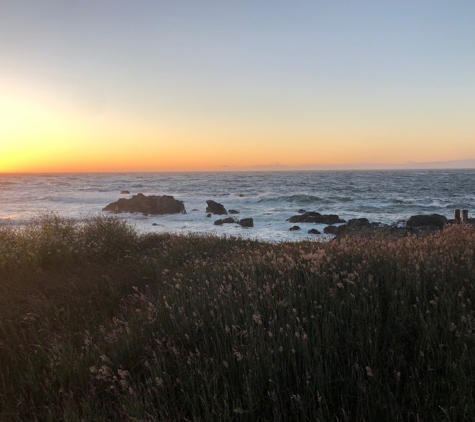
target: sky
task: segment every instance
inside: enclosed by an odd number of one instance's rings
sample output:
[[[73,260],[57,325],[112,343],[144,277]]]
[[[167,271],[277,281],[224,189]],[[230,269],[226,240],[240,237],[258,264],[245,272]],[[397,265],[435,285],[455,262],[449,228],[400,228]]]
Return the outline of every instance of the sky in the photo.
[[[471,0],[339,0],[287,1],[107,0],[1,0],[0,5],[0,172],[125,171],[185,171],[228,170],[277,167],[306,168],[332,166],[365,168],[392,165],[475,159],[475,2]]]

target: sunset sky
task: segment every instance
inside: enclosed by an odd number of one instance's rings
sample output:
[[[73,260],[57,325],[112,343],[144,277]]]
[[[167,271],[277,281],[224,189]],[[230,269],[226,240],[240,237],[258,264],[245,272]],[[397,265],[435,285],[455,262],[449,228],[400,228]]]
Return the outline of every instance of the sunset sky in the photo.
[[[0,172],[228,170],[279,163],[288,166],[350,164],[378,164],[475,159],[475,0],[278,1],[118,0],[1,0],[0,5]]]

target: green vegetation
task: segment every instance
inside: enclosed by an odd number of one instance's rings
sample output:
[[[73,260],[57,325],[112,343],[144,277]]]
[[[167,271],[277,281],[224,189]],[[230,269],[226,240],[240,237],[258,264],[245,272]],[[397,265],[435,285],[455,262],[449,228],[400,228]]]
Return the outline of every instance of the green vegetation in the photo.
[[[475,227],[453,226],[433,235],[395,239],[351,238],[326,243],[310,242],[271,244],[239,239],[161,234],[140,234],[116,217],[98,217],[78,223],[47,214],[23,228],[0,227],[0,421],[99,421],[103,420],[146,421],[379,421],[473,421],[475,413],[475,323],[474,319]]]

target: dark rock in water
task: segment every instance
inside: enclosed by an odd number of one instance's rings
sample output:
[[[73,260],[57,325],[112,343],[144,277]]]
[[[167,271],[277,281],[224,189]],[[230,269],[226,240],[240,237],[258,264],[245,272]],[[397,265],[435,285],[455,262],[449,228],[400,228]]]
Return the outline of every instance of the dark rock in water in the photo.
[[[352,219],[348,220],[347,225],[350,226],[367,226],[371,224],[367,218],[354,218],[356,219]]]
[[[321,232],[316,229],[311,229],[307,232],[310,234],[321,234]]]
[[[211,218],[211,213],[208,213],[206,217],[209,218]]]
[[[126,190],[121,190],[121,194],[130,194],[130,191]]]
[[[293,227],[289,228],[289,231],[295,231],[300,230],[300,227],[298,226],[291,226]]]
[[[241,194],[237,195],[240,197],[244,197],[246,195]]]
[[[227,214],[227,212],[223,205],[219,203],[212,200],[207,200],[207,205],[206,212],[220,215]]]
[[[192,209],[193,212],[200,211],[197,209]]]
[[[158,226],[158,223],[152,223],[152,226]]]
[[[226,218],[217,220],[213,223],[216,225],[219,225],[231,223],[237,223],[237,221],[232,217],[228,217]]]
[[[117,201],[106,206],[103,210],[115,213],[141,213],[145,215],[152,214],[168,214],[181,213],[186,214],[186,211],[183,202],[175,199],[171,196],[146,196],[141,193],[138,194],[129,199],[122,198]]]
[[[338,215],[333,214],[323,215],[317,212],[305,212],[304,214],[298,215],[293,216],[286,220],[292,223],[300,222],[303,223],[331,224],[340,223],[344,223],[347,221],[340,219]]]
[[[239,214],[239,211],[232,209],[231,209],[227,212],[230,214]]]
[[[412,216],[408,219],[406,223],[406,227],[410,229],[421,227],[433,227],[442,228],[449,221],[445,216],[437,214],[431,214],[429,215],[418,215]]]
[[[299,209],[297,212],[301,214],[306,213],[306,210],[304,209]]]
[[[335,226],[332,225],[325,227],[323,230],[325,234],[338,235],[340,232],[340,227],[343,227],[341,226]]]
[[[244,218],[239,221],[239,224],[243,227],[253,227],[253,219],[251,218]]]
[[[329,226],[324,228],[324,233],[334,235],[336,240],[342,237],[370,237],[382,239],[385,238],[394,238],[406,237],[408,233],[405,228],[398,228],[394,225],[390,226],[385,224],[374,222],[372,223],[363,221],[357,222],[356,221],[351,224],[346,224],[338,226]]]

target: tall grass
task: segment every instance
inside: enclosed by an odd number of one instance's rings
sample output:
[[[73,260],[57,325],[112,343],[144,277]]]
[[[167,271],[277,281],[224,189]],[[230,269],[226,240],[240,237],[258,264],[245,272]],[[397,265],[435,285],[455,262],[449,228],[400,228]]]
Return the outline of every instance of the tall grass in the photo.
[[[269,244],[239,239],[161,234],[139,234],[117,218],[101,217],[76,223],[50,214],[34,221],[24,229],[3,228],[0,232],[0,356],[2,364],[0,383],[0,420],[41,420],[220,421],[233,420],[286,421],[290,420],[329,421],[454,421],[475,419],[475,325],[473,318],[475,267],[475,229],[470,226],[453,226],[432,236],[395,239],[349,238],[326,243],[312,242]]]

